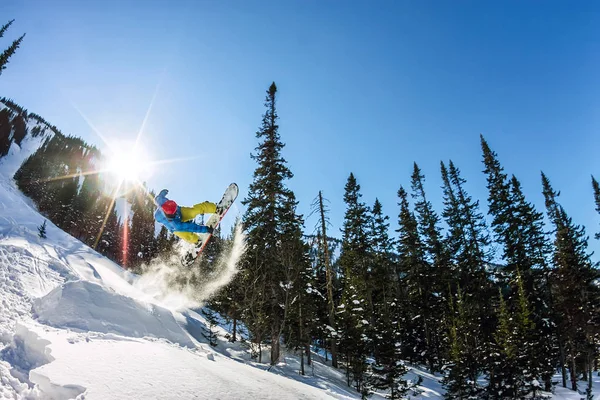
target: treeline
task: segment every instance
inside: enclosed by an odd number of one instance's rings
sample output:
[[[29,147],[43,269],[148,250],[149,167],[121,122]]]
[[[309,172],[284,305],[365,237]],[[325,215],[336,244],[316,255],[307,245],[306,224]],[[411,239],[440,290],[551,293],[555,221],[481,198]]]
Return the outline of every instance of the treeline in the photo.
[[[0,109],[0,157],[7,155],[13,143],[21,147],[22,142],[27,136],[34,138],[39,137],[46,138],[61,132],[55,126],[51,125],[38,115],[33,113],[28,113],[28,111],[11,100],[4,97],[0,99],[0,106],[5,106]]]
[[[297,213],[297,200],[285,182],[293,176],[282,154],[283,144],[280,137],[276,107],[277,86],[273,83],[267,92],[262,124],[256,135],[260,142],[252,157],[258,164],[244,204],[248,208],[242,220],[247,233],[247,250],[238,275],[214,302],[216,307],[234,321],[242,321],[249,330],[255,356],[261,361],[263,345],[268,344],[271,365],[281,361],[280,343],[301,353],[303,365],[311,362],[311,345],[327,349],[333,365],[345,369],[348,383],[366,397],[375,390],[385,390],[390,398],[401,398],[412,384],[402,379],[407,369],[405,362],[443,373],[447,399],[518,399],[539,395],[540,390],[552,391],[554,372],[562,372],[562,384],[576,390],[580,378],[589,383],[587,396],[591,398],[591,374],[597,368],[600,327],[600,274],[587,249],[588,239],[583,226],[575,224],[561,204],[559,196],[544,173],[541,178],[546,210],[539,210],[527,200],[518,178],[505,172],[498,156],[481,136],[481,145],[488,191],[487,210],[468,194],[465,179],[453,161],[440,162],[444,210],[435,210],[424,188],[425,176],[415,162],[410,187],[398,189],[398,230],[391,235],[388,218],[377,199],[371,207],[361,200],[361,188],[355,176],[350,174],[345,187],[344,200],[346,207],[339,253],[334,250],[336,242],[328,236],[327,208],[320,192],[313,206],[320,222],[317,235],[303,238],[303,216]],[[597,209],[600,214],[600,187],[592,178]]]

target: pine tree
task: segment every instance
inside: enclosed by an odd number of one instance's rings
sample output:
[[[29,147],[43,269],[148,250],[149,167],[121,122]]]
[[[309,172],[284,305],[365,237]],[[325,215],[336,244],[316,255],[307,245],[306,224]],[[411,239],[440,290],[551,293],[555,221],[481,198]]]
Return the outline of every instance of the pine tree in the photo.
[[[512,299],[514,303],[512,309],[506,303],[500,288],[499,295],[498,325],[494,337],[495,341],[490,361],[491,367],[489,373],[490,377],[487,392],[491,399],[518,399],[525,398],[531,395],[536,396],[536,392],[539,388],[539,383],[536,379],[539,375],[536,358],[537,346],[540,338],[536,331],[535,325],[531,318],[531,311],[525,291],[523,280],[517,268],[516,275],[517,296]]]
[[[547,391],[551,390],[551,379],[556,361],[554,322],[551,310],[551,298],[549,282],[550,270],[547,259],[550,252],[550,245],[546,237],[542,213],[537,211],[531,203],[527,202],[521,188],[521,184],[514,175],[509,180],[501,166],[496,153],[490,149],[482,135],[481,144],[483,152],[483,161],[487,177],[489,193],[489,211],[493,218],[492,224],[497,242],[501,244],[503,249],[503,257],[506,264],[500,271],[505,282],[514,281],[516,270],[521,271],[526,289],[534,309],[535,321],[538,331],[543,334],[534,355],[537,365],[535,378],[544,380]]]
[[[75,221],[73,213],[73,205],[77,196],[78,183],[78,179],[66,179],[60,181],[59,186],[54,201],[56,205],[51,212],[50,217],[52,221],[54,221],[56,225],[64,231],[69,232],[73,228],[73,224]]]
[[[537,340],[532,340],[533,344],[529,356],[531,360],[528,370],[531,375],[528,382],[528,389],[535,390],[531,382],[541,380],[545,383],[545,391],[552,391],[552,378],[558,358],[555,328],[556,324],[552,309],[552,299],[550,283],[551,271],[548,258],[551,253],[551,246],[547,238],[544,227],[543,214],[536,211],[533,205],[526,201],[519,182],[513,174],[510,183],[510,200],[514,207],[514,218],[518,223],[511,223],[512,229],[512,236],[516,238],[515,242],[522,242],[520,255],[514,258],[510,282],[513,292],[522,292],[527,302],[532,308],[531,318],[535,326]],[[517,282],[524,287],[520,289],[513,282]]]
[[[454,291],[456,292],[456,302],[452,293],[448,295],[450,315],[447,321],[449,349],[449,359],[448,372],[442,380],[443,387],[447,390],[443,396],[447,399],[477,399],[482,389],[477,383],[478,369],[473,367],[473,357],[471,353],[473,349],[472,322],[470,317],[465,310],[465,304],[460,285]],[[451,293],[453,290],[448,287]]]
[[[402,186],[398,191],[400,210],[398,221],[398,273],[400,277],[399,285],[402,292],[399,297],[400,305],[403,311],[399,322],[401,327],[402,345],[402,356],[413,363],[426,363],[429,350],[427,340],[429,336],[429,306],[432,295],[429,284],[429,268],[425,258],[424,246],[420,238],[416,217],[410,209],[406,192]]]
[[[440,369],[443,363],[443,349],[446,335],[443,325],[439,323],[447,313],[447,300],[445,296],[451,275],[449,257],[445,248],[441,228],[439,227],[440,219],[426,195],[424,187],[425,177],[415,162],[411,179],[412,195],[420,235],[424,248],[425,258],[428,265],[427,273],[431,295],[428,304],[424,305],[428,312],[426,323],[428,327],[427,344],[428,366],[432,372]]]
[[[93,231],[97,224],[89,218],[95,203],[102,198],[99,187],[98,174],[91,174],[84,177],[78,194],[74,200],[72,211],[72,215],[73,221],[78,221],[73,230],[73,235],[89,245],[93,245],[96,239],[99,234],[98,230]]]
[[[0,54],[0,76],[3,70],[5,69],[10,57],[12,56],[20,45],[26,34],[24,34],[16,40],[5,50]],[[0,29],[0,39],[6,31],[14,21],[14,19],[3,25]]]
[[[165,257],[169,255],[173,249],[172,243],[169,239],[169,231],[163,224],[156,239],[157,246],[156,244],[158,255]]]
[[[401,361],[401,348],[400,344],[402,339],[400,328],[401,309],[398,299],[399,285],[396,266],[393,260],[394,250],[394,241],[388,236],[389,226],[389,217],[383,214],[382,206],[377,198],[371,210],[371,247],[372,267],[371,278],[372,286],[371,291],[372,309],[368,335],[372,341],[372,353],[376,361],[371,367],[372,375],[369,379],[369,384],[375,388],[388,391],[387,398],[396,399],[402,398],[408,389],[408,384],[402,377],[407,371],[406,367]]]
[[[293,192],[285,186],[285,181],[293,176],[281,154],[284,145],[281,141],[277,122],[276,101],[277,88],[274,82],[268,89],[265,103],[266,111],[263,117],[262,126],[256,134],[257,138],[263,140],[256,149],[256,154],[251,156],[258,164],[247,197],[241,202],[248,207],[243,219],[244,226],[248,233],[247,240],[247,250],[243,260],[244,275],[248,279],[244,283],[245,287],[253,292],[247,298],[251,312],[247,324],[254,334],[264,334],[267,328],[261,324],[267,324],[271,342],[271,364],[277,363],[280,355],[279,340],[285,318],[285,310],[280,305],[285,303],[286,292],[283,288],[287,271],[292,266],[284,264],[282,258],[282,247],[299,249],[303,246],[297,235],[288,238],[284,235],[290,231],[299,230],[303,220],[296,213],[296,201]]]
[[[327,320],[328,324],[325,330],[330,340],[330,346],[332,365],[334,368],[338,368],[337,357],[337,351],[335,334],[336,332],[335,307],[334,291],[333,287],[334,273],[331,263],[331,259],[327,234],[327,227],[328,221],[327,213],[328,211],[325,206],[322,191],[319,191],[318,198],[317,209],[319,216],[319,228],[320,232],[319,249],[320,258],[325,268],[325,285],[327,296]]]
[[[289,282],[289,288],[291,299],[288,303],[288,308],[285,338],[285,342],[288,348],[299,351],[301,366],[300,373],[305,376],[305,356],[309,366],[312,362],[311,355],[311,337],[317,325],[316,314],[318,304],[324,301],[325,297],[315,288],[315,284],[314,277],[307,251],[297,255],[301,258],[293,260],[294,268],[290,269]]]
[[[596,207],[596,211],[600,214],[600,186],[597,180],[592,176],[592,182],[594,194],[594,198]],[[595,234],[595,238],[599,240],[600,240],[600,232],[599,232]]]
[[[487,387],[487,393],[491,399],[516,399],[518,390],[520,386],[520,382],[518,382],[518,369],[517,365],[518,353],[518,346],[515,341],[516,337],[516,333],[514,325],[513,317],[508,309],[501,290],[499,290],[498,326],[494,336],[496,345],[492,353],[492,357],[489,383]]]
[[[370,225],[368,209],[364,203],[360,201],[360,186],[351,172],[345,187],[344,201],[346,205],[346,209],[343,226],[342,250],[340,256],[339,262],[344,272],[344,280],[342,298],[338,308],[338,326],[340,354],[345,357],[348,386],[353,379],[356,390],[364,395],[368,390],[366,378],[367,365],[366,360],[371,344],[368,335],[370,316],[368,312],[370,305],[367,299],[368,283],[368,278],[370,263],[368,229]]]
[[[557,200],[559,193],[554,191],[547,177],[542,172],[542,184],[548,216],[555,228],[555,235],[553,260],[556,268],[553,274],[552,286],[554,295],[554,307],[559,318],[557,318],[560,341],[559,345],[565,362],[569,362],[569,370],[572,390],[577,390],[577,374],[583,364],[584,374],[593,367],[587,360],[593,359],[592,354],[595,348],[594,338],[598,335],[599,318],[600,290],[595,283],[600,276],[597,266],[593,264],[587,250],[588,240],[583,227],[575,224]]]
[[[533,318],[532,307],[529,303],[525,288],[524,280],[519,270],[517,270],[516,282],[517,290],[517,295],[515,307],[516,318],[515,316],[517,337],[518,355],[517,363],[520,376],[520,386],[517,393],[519,397],[525,397],[531,394],[535,398],[540,387],[537,378],[549,369],[550,371],[553,365],[548,366],[544,370],[544,365],[540,365],[539,356],[538,352],[545,349],[539,343],[548,339],[541,332],[537,330]]]
[[[457,320],[453,321],[448,339],[451,347],[450,358],[453,362],[450,373],[453,381],[467,377],[470,384],[460,383],[457,390],[463,393],[465,387],[469,387],[469,396],[478,391],[476,381],[485,368],[486,359],[495,324],[491,302],[493,290],[486,267],[490,265],[489,242],[485,221],[479,211],[478,201],[473,201],[464,188],[465,180],[460,176],[460,172],[450,161],[448,170],[442,161],[441,166],[445,207],[443,212],[448,228],[447,245],[453,266],[453,276],[450,293],[456,297]],[[457,338],[453,338],[453,330],[458,332]],[[449,303],[453,308],[455,303],[450,298]],[[462,359],[456,359],[458,353]],[[456,373],[451,370],[457,368]]]
[[[116,262],[120,262],[121,240],[120,234],[121,230],[116,211],[114,208],[109,211],[107,216],[105,216],[106,222],[101,230],[99,234],[99,241],[96,250],[110,259]]]
[[[218,325],[218,321],[216,313],[212,309],[205,307],[201,309],[201,313],[206,320],[209,326],[204,327],[204,331],[203,335],[208,341],[210,346],[215,347],[218,345],[218,333],[215,329]]]
[[[303,241],[302,236],[303,216],[296,214],[297,202],[293,193],[284,203],[284,211],[281,221],[281,233],[285,240],[281,242],[280,258],[285,274],[285,278],[283,287],[284,293],[284,323],[279,334],[283,333],[285,325],[292,328],[288,331],[297,332],[292,336],[296,339],[293,346],[301,350],[301,371],[304,375],[304,355],[306,355],[309,365],[311,361],[310,352],[310,337],[314,326],[313,322],[315,310],[313,303],[316,300],[313,295],[311,269],[308,245]]]
[[[1,39],[4,35],[4,34],[12,24],[15,21],[13,20],[15,19],[11,20],[6,24],[1,27],[0,28],[0,37]]]
[[[512,208],[510,197],[510,185],[502,167],[498,161],[496,153],[491,150],[483,136],[484,135],[480,135],[482,149],[483,151],[483,162],[485,166],[484,172],[487,176],[487,185],[489,193],[488,199],[489,209],[489,214],[493,217],[491,226],[496,234],[500,243],[507,242],[506,236],[509,235],[509,224],[514,221],[511,214]],[[505,257],[511,260],[510,251],[515,249],[507,249]]]
[[[128,251],[129,257],[127,264],[128,268],[136,268],[142,264],[149,262],[156,253],[155,232],[155,223],[153,215],[154,211],[154,201],[153,203],[154,194],[149,192],[144,188],[138,188],[132,192],[131,204],[131,224],[129,234],[129,247]]]
[[[12,124],[11,123],[12,114],[8,108],[2,108],[0,111],[0,157],[8,154],[12,142],[11,139]]]
[[[38,227],[38,236],[41,238],[47,238],[46,233],[46,220],[44,220],[43,224]]]

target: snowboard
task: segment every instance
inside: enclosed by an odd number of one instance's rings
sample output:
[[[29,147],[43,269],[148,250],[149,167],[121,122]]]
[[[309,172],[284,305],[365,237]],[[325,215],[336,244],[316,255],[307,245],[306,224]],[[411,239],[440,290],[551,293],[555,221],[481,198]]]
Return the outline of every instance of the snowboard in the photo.
[[[214,229],[216,229],[227,212],[236,199],[238,194],[238,187],[236,183],[231,183],[226,190],[223,196],[217,205],[217,212],[211,215],[205,225]],[[181,261],[184,266],[191,266],[204,249],[212,236],[211,232],[210,233],[200,234],[200,240],[197,245],[182,257]]]

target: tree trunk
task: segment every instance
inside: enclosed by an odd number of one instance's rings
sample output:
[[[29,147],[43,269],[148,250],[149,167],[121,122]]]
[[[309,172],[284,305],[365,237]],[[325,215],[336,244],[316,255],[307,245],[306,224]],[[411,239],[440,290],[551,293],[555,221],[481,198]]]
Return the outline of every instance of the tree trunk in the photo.
[[[557,330],[557,336],[559,348],[559,365],[561,370],[562,382],[562,386],[567,389],[567,378],[566,365],[565,354],[564,343],[562,342],[560,334],[559,334]]]
[[[279,330],[274,328],[272,332],[271,339],[271,365],[275,365],[279,361],[280,353],[279,334]]]
[[[588,379],[587,398],[589,399],[593,399],[592,389],[593,385],[593,378],[592,374],[593,366],[593,354],[594,350],[590,349],[589,351],[588,349]]]
[[[312,358],[311,353],[310,342],[307,342],[305,346],[307,347],[305,348],[307,359],[307,363],[309,366],[312,365]]]
[[[570,377],[572,389],[573,391],[577,391],[577,385],[576,364],[576,360],[573,354],[572,348],[571,347],[570,355],[570,359],[571,363],[570,368]]]
[[[350,374],[350,365],[351,363],[350,354],[347,353],[346,356],[346,363],[347,361],[346,370],[347,384],[350,388],[351,385]]]
[[[333,295],[333,285],[332,280],[333,273],[331,269],[327,239],[327,233],[323,201],[322,192],[319,190],[319,202],[321,221],[322,241],[325,265],[326,269],[327,291],[329,307],[329,323],[331,328],[335,329],[335,307]],[[332,363],[332,366],[336,368],[338,367],[337,359],[336,338],[330,331],[332,338],[330,341],[330,347]]]
[[[302,343],[304,338],[302,337],[304,336],[303,327],[302,305],[301,299],[300,297],[299,308],[299,335],[300,343]],[[301,347],[300,355],[301,361],[301,375],[305,375],[304,364],[304,355]]]
[[[237,330],[237,320],[236,316],[234,316],[233,321],[233,333],[231,341],[235,343],[237,338],[236,336]]]
[[[261,342],[259,339],[258,344],[258,353],[259,351],[258,360],[259,364],[262,363],[262,351]]]

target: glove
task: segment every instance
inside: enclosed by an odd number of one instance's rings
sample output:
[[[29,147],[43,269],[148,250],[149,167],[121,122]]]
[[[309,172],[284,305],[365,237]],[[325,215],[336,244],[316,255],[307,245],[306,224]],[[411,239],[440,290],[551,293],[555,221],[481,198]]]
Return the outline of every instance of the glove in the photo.
[[[163,189],[159,194],[159,196],[166,197],[166,195],[167,195],[169,191],[167,189]]]

